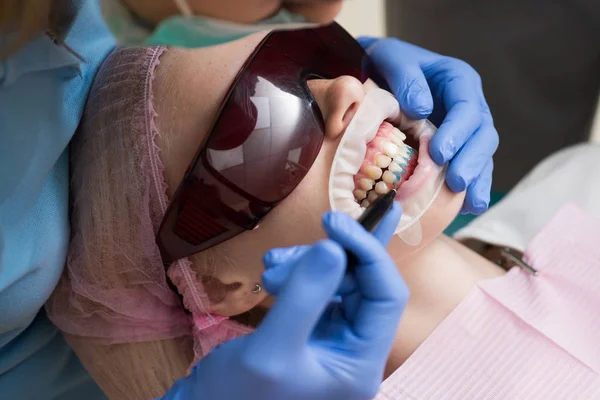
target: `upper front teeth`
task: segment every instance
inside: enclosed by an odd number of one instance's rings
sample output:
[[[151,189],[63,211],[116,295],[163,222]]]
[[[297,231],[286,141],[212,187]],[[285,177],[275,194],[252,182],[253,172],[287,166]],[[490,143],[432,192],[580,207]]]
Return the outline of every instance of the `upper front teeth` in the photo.
[[[375,190],[373,190],[368,193],[366,200],[368,200],[370,203],[375,202],[378,197],[378,192],[377,194]]]
[[[387,184],[383,181],[379,181],[375,186],[375,192],[378,194],[383,194],[387,193],[390,189],[389,189]]]
[[[365,178],[361,178],[359,182],[360,186],[361,189],[367,191],[371,190],[373,188],[374,184],[374,180],[369,179]]]
[[[364,168],[364,172],[368,177],[369,178],[373,180],[377,180],[381,178],[382,174],[382,169],[380,168],[385,168],[384,166],[380,166],[378,162],[377,165],[369,165]],[[391,162],[391,160],[387,163]]]
[[[353,192],[354,197],[359,201],[363,200],[367,197],[367,193],[365,190],[357,189]]]
[[[399,147],[391,142],[384,142],[382,148],[383,152],[389,157],[392,158],[396,156],[399,153],[400,149]]]
[[[384,182],[390,185],[394,185],[396,180],[396,177],[393,172],[391,172],[388,168],[383,174],[382,178]]]
[[[399,130],[387,122],[381,125],[376,137],[367,145],[367,153],[359,172],[355,178],[355,187],[353,192],[355,200],[364,207],[372,203],[381,195],[386,193],[400,182],[409,164],[409,161],[415,152],[403,142],[407,137]]]
[[[394,136],[398,138],[402,141],[403,141],[406,139],[406,135],[401,131],[398,128],[394,127],[393,130]]]
[[[375,158],[375,164],[380,168],[387,168],[392,160],[392,158],[386,155],[382,154],[378,154]]]
[[[393,161],[401,167],[405,167],[408,165],[408,161],[406,161],[410,158],[407,156],[401,155],[399,155],[395,157]]]
[[[390,164],[388,167],[388,171],[395,172],[401,172],[403,169],[395,159],[394,162],[390,163]]]
[[[397,135],[393,135],[392,133],[389,138],[395,145],[400,146],[403,142],[404,139]]]

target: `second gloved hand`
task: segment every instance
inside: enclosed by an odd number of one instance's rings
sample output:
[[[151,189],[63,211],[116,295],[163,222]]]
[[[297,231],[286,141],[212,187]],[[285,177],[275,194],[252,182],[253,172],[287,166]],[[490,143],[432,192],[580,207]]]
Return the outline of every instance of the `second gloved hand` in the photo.
[[[395,204],[379,226],[375,236],[365,230],[355,221],[344,213],[327,213],[322,222],[330,239],[309,246],[292,249],[276,249],[265,255],[264,285],[277,295],[276,302],[255,332],[219,346],[197,364],[191,375],[177,382],[163,400],[200,400],[205,399],[252,400],[369,400],[376,395],[382,379],[384,369],[408,295],[408,290],[384,246],[392,236],[401,214],[400,206]],[[347,284],[345,248],[357,256],[358,264]],[[331,301],[337,295],[339,301]]]
[[[393,38],[380,39],[366,37],[358,39],[369,55],[377,72],[385,81],[398,100],[402,109],[410,118],[419,119],[428,118],[440,128],[430,143],[430,153],[433,160],[440,165],[450,162],[447,174],[447,183],[451,190],[458,192],[467,190],[463,211],[475,214],[479,214],[485,211],[489,205],[493,165],[492,157],[498,146],[498,134],[494,126],[491,114],[483,93],[481,79],[475,70],[465,62],[454,58],[441,55]]]

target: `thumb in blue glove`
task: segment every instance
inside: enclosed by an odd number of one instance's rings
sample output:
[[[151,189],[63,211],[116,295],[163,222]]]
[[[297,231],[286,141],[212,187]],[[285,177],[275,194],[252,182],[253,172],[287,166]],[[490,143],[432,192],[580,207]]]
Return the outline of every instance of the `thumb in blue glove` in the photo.
[[[290,274],[278,288],[277,300],[263,322],[253,334],[233,340],[217,348],[197,364],[190,376],[177,382],[164,399],[180,400],[189,399],[267,400],[274,399],[305,400],[368,400],[375,395],[381,382],[384,368],[408,294],[405,284],[381,242],[348,216],[341,213],[327,213],[323,220],[325,229],[331,239],[295,251],[296,256],[288,257],[292,266]],[[344,248],[357,255],[356,282],[354,290],[342,296],[342,302],[330,303],[331,299],[338,291],[345,274],[346,260]],[[396,205],[388,215],[380,228],[384,243],[392,236],[393,230],[384,227],[397,225],[401,210]]]
[[[264,264],[267,270],[263,274],[263,286],[270,294],[277,295],[285,282],[289,277],[296,263],[311,246],[293,246],[295,247],[273,249],[264,256]],[[394,203],[386,216],[379,224],[373,232],[373,236],[378,239],[382,246],[387,247],[394,233],[402,213],[402,209],[400,203]],[[355,287],[355,277],[353,273],[347,272],[337,294],[351,292]]]

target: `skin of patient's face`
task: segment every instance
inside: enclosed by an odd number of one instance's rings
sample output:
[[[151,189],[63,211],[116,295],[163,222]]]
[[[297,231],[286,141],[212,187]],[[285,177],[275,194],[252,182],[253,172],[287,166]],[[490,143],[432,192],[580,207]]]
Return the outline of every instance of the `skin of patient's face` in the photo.
[[[209,263],[203,253],[191,258],[200,275],[213,278],[207,290],[212,301],[213,311],[223,315],[236,315],[247,311],[265,300],[267,293],[251,293],[264,270],[261,257],[271,248],[308,244],[325,237],[321,224],[322,214],[329,210],[328,183],[331,164],[342,135],[356,108],[364,96],[366,89],[358,80],[350,77],[341,77],[335,80],[309,81],[309,86],[324,116],[326,127],[326,136],[319,155],[306,177],[294,191],[265,217],[258,229],[246,232],[208,250],[211,254]],[[244,62],[266,33],[260,33],[238,41],[210,48],[189,50],[171,49],[162,58],[158,68],[154,86],[154,106],[158,114],[157,123],[161,135],[158,141],[165,169],[165,177],[170,198],[179,184],[189,163],[210,129],[229,86]],[[464,196],[452,193],[445,185],[434,204],[422,218],[423,240],[418,247],[409,246],[395,236],[390,248],[399,267],[410,264],[411,259],[446,228],[460,209]]]
[[[194,14],[239,23],[254,23],[265,19],[275,14],[282,6],[307,18],[311,21],[319,23],[331,22],[341,10],[343,0],[186,0]],[[139,16],[150,23],[157,24],[171,16],[178,15],[179,11],[176,6],[174,0],[121,0],[125,5]]]

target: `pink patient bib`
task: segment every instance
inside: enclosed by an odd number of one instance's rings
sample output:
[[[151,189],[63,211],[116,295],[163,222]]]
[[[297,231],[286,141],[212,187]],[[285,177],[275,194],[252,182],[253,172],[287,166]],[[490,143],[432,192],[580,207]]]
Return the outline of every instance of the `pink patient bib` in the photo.
[[[536,277],[519,268],[512,268],[505,276],[481,282],[437,328],[404,364],[382,384],[377,400],[467,400],[471,399],[528,400],[600,399],[600,222],[573,205],[566,205],[532,241],[523,258],[541,273]]]

